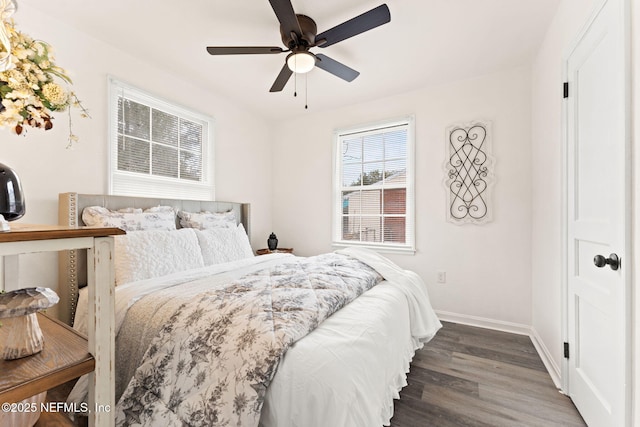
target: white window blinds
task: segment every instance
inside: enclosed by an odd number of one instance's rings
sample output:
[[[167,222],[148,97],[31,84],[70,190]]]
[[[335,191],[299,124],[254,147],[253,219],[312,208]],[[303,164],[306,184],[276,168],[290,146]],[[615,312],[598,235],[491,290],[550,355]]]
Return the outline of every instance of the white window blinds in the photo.
[[[363,128],[336,131],[335,140],[334,243],[340,245],[362,245],[380,248],[414,251],[414,245],[413,119],[409,118],[399,121],[387,122]]]
[[[142,91],[111,78],[110,83],[110,194],[138,196],[214,200],[214,194],[210,155],[213,151],[213,120],[201,114],[159,99]]]

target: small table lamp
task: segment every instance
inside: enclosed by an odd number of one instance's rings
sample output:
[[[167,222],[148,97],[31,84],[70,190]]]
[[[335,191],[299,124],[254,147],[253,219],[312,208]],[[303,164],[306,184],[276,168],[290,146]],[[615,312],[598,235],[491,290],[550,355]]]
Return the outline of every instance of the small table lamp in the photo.
[[[17,175],[12,169],[5,165],[0,163],[0,231],[5,231],[9,230],[9,225],[7,221],[12,221],[21,218],[25,213],[25,204],[24,197],[20,181]]]

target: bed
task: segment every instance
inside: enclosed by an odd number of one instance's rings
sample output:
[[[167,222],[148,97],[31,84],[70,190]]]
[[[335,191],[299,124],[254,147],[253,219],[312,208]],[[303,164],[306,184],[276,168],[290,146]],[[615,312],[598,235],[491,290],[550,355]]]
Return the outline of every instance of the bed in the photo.
[[[415,273],[402,269],[375,252],[350,248],[313,257],[297,257],[290,254],[254,255],[248,246],[250,231],[250,205],[241,203],[187,201],[66,193],[59,196],[59,220],[64,225],[83,225],[83,213],[100,207],[106,215],[135,216],[143,210],[171,209],[176,230],[143,230],[116,237],[116,423],[120,425],[175,425],[187,420],[195,425],[292,426],[387,426],[393,414],[393,400],[406,383],[406,374],[415,351],[431,339],[441,326],[431,306],[424,283]],[[82,331],[86,324],[86,294],[82,290],[86,275],[82,253],[70,252],[60,254],[60,296],[69,322],[75,318],[74,327]],[[86,385],[80,380],[68,398],[75,403],[85,398]],[[229,222],[222,231],[197,214],[208,213]],[[194,262],[198,246],[203,263]]]

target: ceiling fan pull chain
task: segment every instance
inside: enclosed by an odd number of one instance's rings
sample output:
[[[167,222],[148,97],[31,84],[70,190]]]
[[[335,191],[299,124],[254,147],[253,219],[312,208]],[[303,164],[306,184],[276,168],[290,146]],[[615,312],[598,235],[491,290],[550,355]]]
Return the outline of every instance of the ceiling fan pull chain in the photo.
[[[305,76],[305,109],[308,109],[308,73],[306,73]]]
[[[294,97],[297,97],[297,74],[299,73],[293,73],[294,75]]]

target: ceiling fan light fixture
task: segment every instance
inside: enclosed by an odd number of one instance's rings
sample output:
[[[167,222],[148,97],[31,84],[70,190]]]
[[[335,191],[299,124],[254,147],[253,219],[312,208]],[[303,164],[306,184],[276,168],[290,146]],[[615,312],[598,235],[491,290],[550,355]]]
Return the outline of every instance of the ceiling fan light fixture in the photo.
[[[304,51],[302,52],[295,52],[290,54],[287,58],[287,64],[290,70],[296,73],[306,73],[310,71],[314,68],[316,60],[315,56],[308,52]]]

